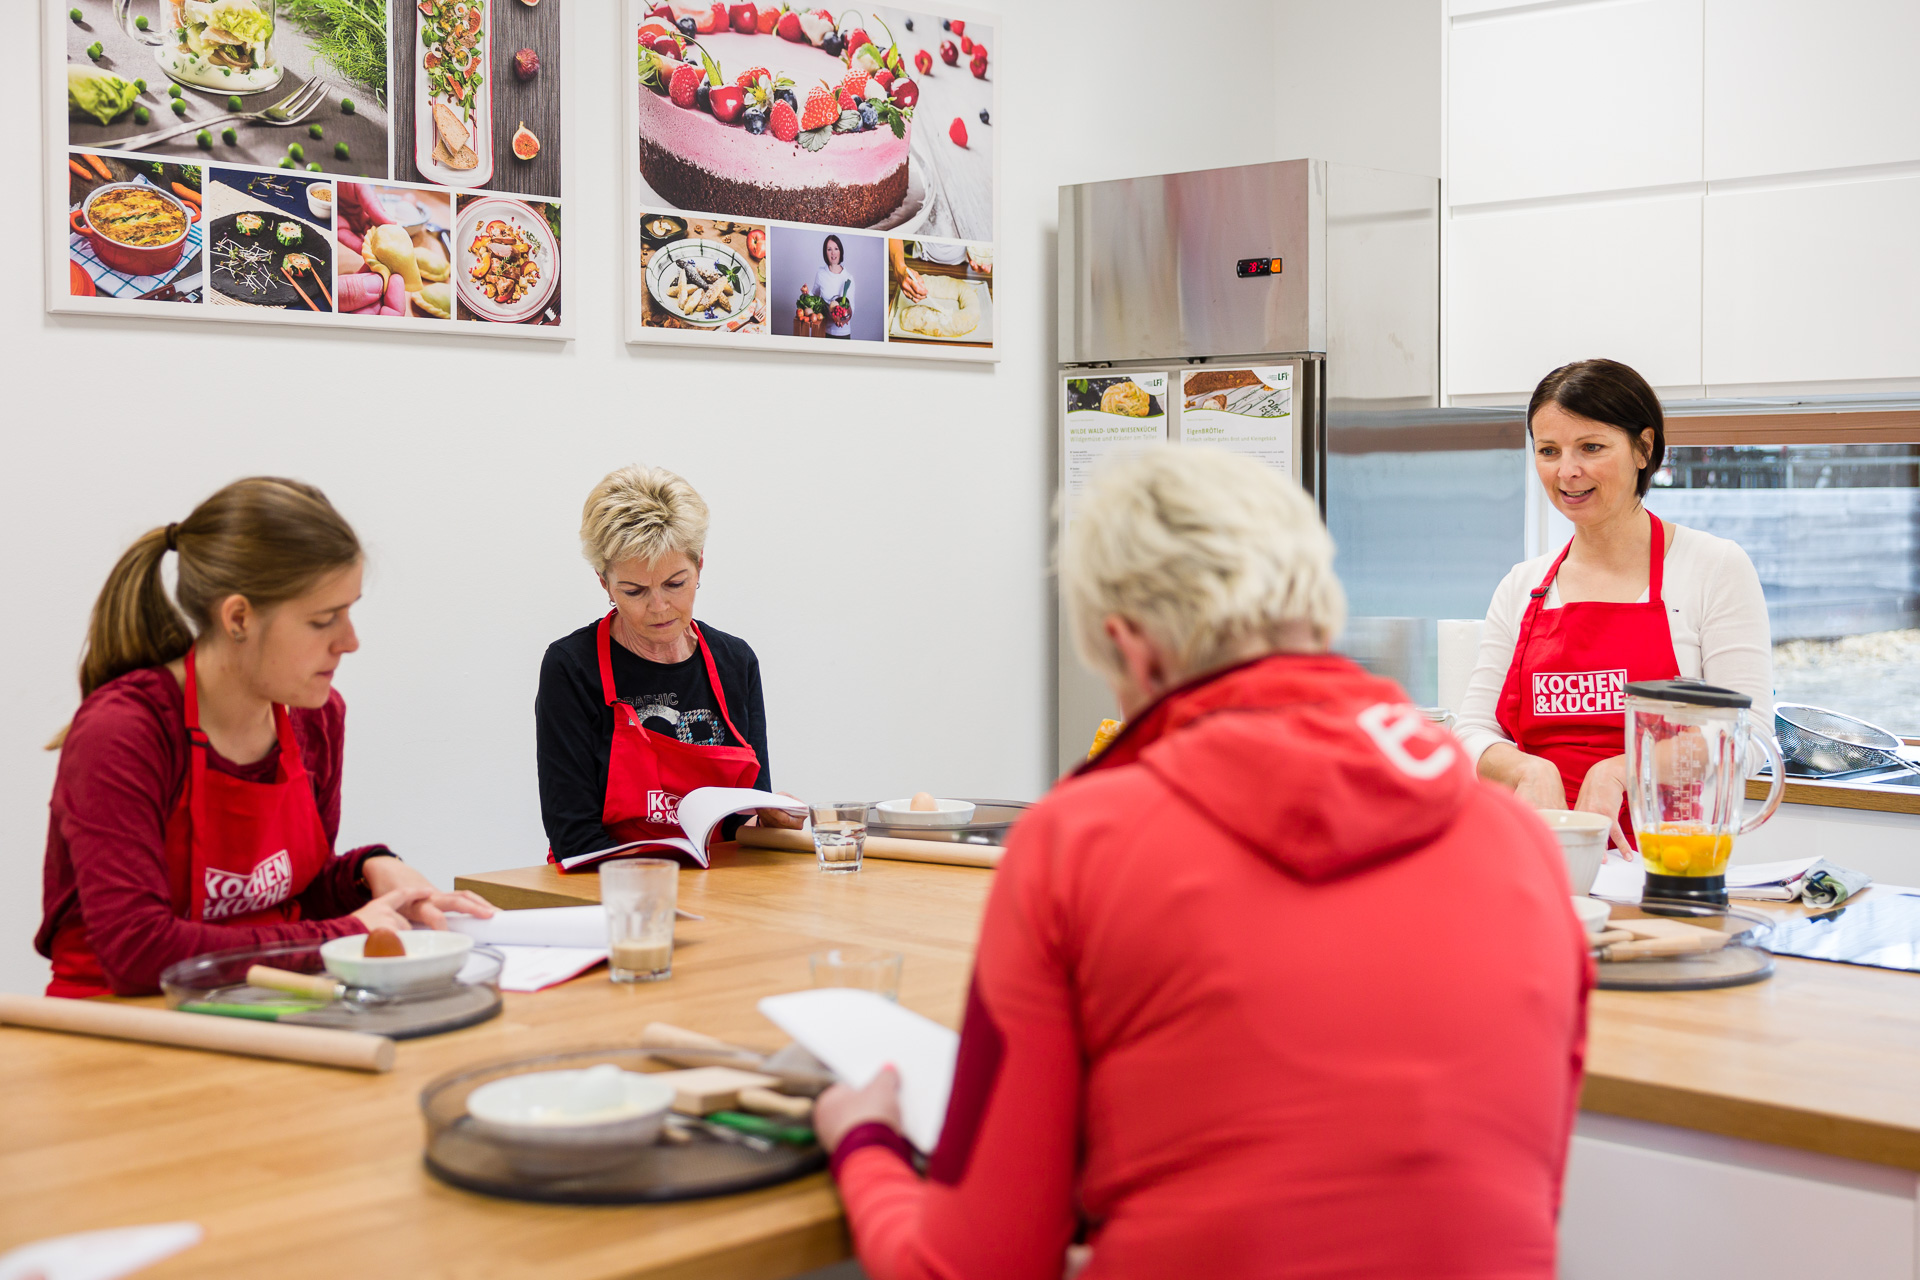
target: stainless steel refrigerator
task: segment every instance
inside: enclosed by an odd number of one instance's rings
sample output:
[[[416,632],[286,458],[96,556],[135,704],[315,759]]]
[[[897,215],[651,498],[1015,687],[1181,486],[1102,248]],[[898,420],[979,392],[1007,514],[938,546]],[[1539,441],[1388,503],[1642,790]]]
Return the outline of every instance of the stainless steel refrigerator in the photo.
[[[1058,487],[1065,520],[1088,477],[1112,455],[1155,441],[1239,450],[1285,471],[1315,496],[1339,546],[1338,567],[1353,618],[1339,647],[1371,668],[1401,681],[1416,701],[1434,701],[1436,619],[1481,616],[1498,579],[1521,557],[1525,516],[1524,430],[1517,411],[1441,409],[1438,182],[1434,179],[1304,159],[1068,186],[1060,189]],[[1118,715],[1107,689],[1077,661],[1057,595],[1057,763],[1063,772],[1083,758],[1101,718]]]

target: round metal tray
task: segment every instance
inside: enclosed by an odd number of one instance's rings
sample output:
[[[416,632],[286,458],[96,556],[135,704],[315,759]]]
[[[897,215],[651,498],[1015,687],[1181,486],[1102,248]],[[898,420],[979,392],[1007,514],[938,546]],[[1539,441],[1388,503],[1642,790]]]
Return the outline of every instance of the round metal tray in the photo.
[[[972,821],[962,827],[933,827],[887,823],[877,807],[869,807],[867,826],[868,836],[993,845],[1003,845],[1010,830],[1031,806],[1029,802],[953,797],[976,805]]]
[[[439,1034],[477,1024],[497,1016],[503,1004],[497,983],[505,960],[497,950],[475,945],[464,968],[447,987],[402,996],[378,997],[366,1002],[345,1000],[323,1003],[248,984],[245,977],[250,966],[260,964],[304,974],[324,974],[319,943],[291,943],[210,953],[176,963],[161,974],[161,985],[170,1009],[207,1003],[233,1007],[230,1016],[250,1016],[240,1010],[257,1010],[261,1019],[296,1025],[365,1032],[399,1040]]]
[[[1674,918],[1734,935],[1732,941],[1719,951],[1695,955],[1597,963],[1597,986],[1604,990],[1667,991],[1718,989],[1763,981],[1774,972],[1774,958],[1764,947],[1773,925],[1763,916],[1723,905],[1690,901],[1654,899],[1632,902],[1608,899],[1611,919]]]
[[[434,1176],[459,1188],[505,1198],[546,1202],[597,1204],[668,1202],[728,1195],[786,1182],[827,1167],[828,1156],[817,1143],[801,1146],[779,1144],[766,1151],[697,1133],[681,1145],[662,1140],[621,1150],[602,1146],[502,1144],[483,1132],[467,1112],[466,1097],[480,1085],[512,1075],[613,1064],[626,1070],[649,1071],[661,1066],[649,1053],[629,1047],[571,1052],[483,1064],[443,1076],[426,1086],[419,1099],[427,1129],[425,1165]]]

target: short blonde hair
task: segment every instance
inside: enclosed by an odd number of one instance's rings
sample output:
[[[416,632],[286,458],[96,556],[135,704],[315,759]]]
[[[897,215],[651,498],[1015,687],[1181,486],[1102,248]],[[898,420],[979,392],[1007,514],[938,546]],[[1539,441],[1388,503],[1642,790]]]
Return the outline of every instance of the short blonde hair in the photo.
[[[1277,645],[1287,624],[1306,622],[1321,645],[1330,645],[1345,623],[1346,598],[1333,569],[1334,545],[1311,499],[1299,485],[1250,457],[1200,446],[1157,446],[1103,466],[1075,506],[1057,552],[1060,584],[1077,650],[1086,665],[1108,676],[1122,674],[1122,658],[1102,625],[1111,614],[1130,620],[1172,657],[1181,679],[1196,676]]]
[[[633,559],[650,565],[667,553],[682,552],[697,564],[702,560],[709,519],[708,507],[697,491],[682,477],[666,469],[635,464],[610,472],[592,491],[583,507],[580,536],[583,555],[603,576],[611,565]]]

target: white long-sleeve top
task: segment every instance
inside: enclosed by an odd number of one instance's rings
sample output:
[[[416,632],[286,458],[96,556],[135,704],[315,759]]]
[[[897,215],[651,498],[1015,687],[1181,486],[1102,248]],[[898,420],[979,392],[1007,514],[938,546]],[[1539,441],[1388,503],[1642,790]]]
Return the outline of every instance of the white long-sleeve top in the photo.
[[[1679,674],[1748,694],[1761,721],[1770,727],[1774,721],[1770,629],[1765,600],[1756,571],[1743,549],[1732,541],[1666,522],[1672,540],[1664,568],[1663,593]],[[1455,730],[1474,762],[1494,743],[1512,741],[1496,721],[1498,700],[1514,656],[1518,633],[1530,596],[1559,555],[1557,551],[1516,565],[1496,588],[1487,613],[1476,664],[1459,709]],[[1546,610],[1561,607],[1557,580],[1542,604]],[[1649,599],[1644,591],[1636,602]]]

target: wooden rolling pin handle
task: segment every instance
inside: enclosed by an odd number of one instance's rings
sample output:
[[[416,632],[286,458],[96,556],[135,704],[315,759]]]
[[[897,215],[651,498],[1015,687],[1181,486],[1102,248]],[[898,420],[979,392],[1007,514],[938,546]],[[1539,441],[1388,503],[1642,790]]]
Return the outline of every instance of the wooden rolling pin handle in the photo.
[[[86,1000],[0,994],[0,1024],[237,1054],[372,1072],[387,1072],[395,1063],[395,1043],[386,1037],[362,1033],[210,1016]]]
[[[341,996],[341,983],[327,974],[303,974],[264,965],[252,965],[246,975],[247,983],[254,986],[333,1001]]]
[[[750,1087],[740,1090],[738,1098],[741,1109],[753,1113],[778,1116],[798,1120],[805,1120],[811,1116],[814,1106],[810,1099],[781,1094],[768,1089]]]
[[[705,1049],[738,1052],[737,1048],[715,1037],[669,1024],[654,1022],[646,1025],[642,1032],[640,1044],[642,1049]]]

